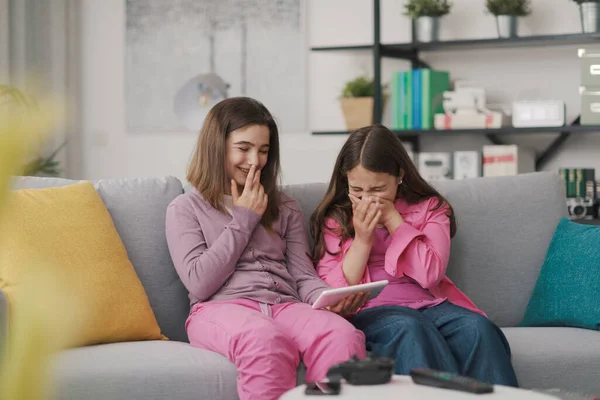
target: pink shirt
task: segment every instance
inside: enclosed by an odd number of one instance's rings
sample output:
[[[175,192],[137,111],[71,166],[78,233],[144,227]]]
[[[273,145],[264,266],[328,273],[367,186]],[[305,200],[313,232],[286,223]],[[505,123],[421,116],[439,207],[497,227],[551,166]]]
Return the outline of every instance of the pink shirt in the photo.
[[[407,276],[397,277],[389,274],[385,269],[385,255],[392,241],[387,228],[376,228],[375,236],[367,264],[368,272],[372,281],[388,280],[389,284],[385,287],[378,297],[366,303],[363,308],[371,308],[379,306],[398,305],[418,309],[438,305],[447,299],[445,298],[437,298],[431,294],[431,292],[420,285],[413,279]]]
[[[269,304],[276,304],[288,302],[303,302],[312,304],[323,290],[330,288],[317,275],[308,253],[309,247],[302,213],[298,202],[281,192],[280,216],[273,224],[272,231],[265,229],[259,222],[261,217],[251,210],[234,205],[229,213],[223,213],[212,207],[197,190],[193,189],[173,200],[166,210],[166,236],[169,249],[174,265],[181,280],[188,291],[191,305],[201,301],[222,300],[245,298]]]
[[[409,204],[402,200],[396,201],[395,206],[405,221],[391,235],[378,231],[365,273],[360,283],[366,283],[386,277],[391,283],[378,298],[364,305],[370,307],[396,301],[396,305],[404,305],[416,308],[434,305],[446,300],[470,310],[485,315],[466,295],[458,289],[446,275],[446,270],[450,253],[450,221],[446,214],[446,207],[441,207],[436,210],[430,211],[437,203],[437,198],[431,198],[418,204]],[[351,246],[353,239],[349,239],[340,244],[340,237],[330,230],[324,230],[325,243],[329,251],[340,254],[332,255],[327,252],[317,264],[317,273],[325,282],[334,287],[344,287],[349,285],[345,278],[342,267],[343,258]],[[331,218],[326,221],[327,227],[336,228],[340,226]],[[403,288],[409,288],[406,294],[402,293]],[[422,291],[415,288],[414,284],[418,285]],[[382,267],[387,275],[382,275]]]

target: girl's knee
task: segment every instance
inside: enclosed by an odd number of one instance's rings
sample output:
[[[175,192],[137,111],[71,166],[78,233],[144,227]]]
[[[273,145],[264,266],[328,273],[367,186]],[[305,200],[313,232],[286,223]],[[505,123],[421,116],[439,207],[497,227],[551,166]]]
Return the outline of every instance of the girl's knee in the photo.
[[[345,320],[341,321],[341,323],[337,323],[328,330],[328,337],[333,341],[340,341],[346,343],[354,343],[358,342],[364,344],[365,340],[365,336],[363,332],[352,325],[352,324]]]
[[[497,335],[499,331],[499,328],[485,316],[475,313],[466,317],[465,316],[464,327],[473,331],[473,333],[480,334],[484,336]]]
[[[390,318],[389,321],[384,322],[383,328],[391,332],[396,332],[400,334],[420,334],[427,329],[427,322],[419,318],[411,316],[399,316],[394,318]]]

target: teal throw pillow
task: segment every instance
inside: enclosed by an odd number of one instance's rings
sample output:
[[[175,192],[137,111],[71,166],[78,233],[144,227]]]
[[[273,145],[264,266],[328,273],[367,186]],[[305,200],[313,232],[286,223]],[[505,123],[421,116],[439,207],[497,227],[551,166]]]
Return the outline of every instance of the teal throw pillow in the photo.
[[[523,319],[520,326],[566,326],[600,330],[600,227],[581,224],[563,218],[558,224],[548,250],[546,257]]]

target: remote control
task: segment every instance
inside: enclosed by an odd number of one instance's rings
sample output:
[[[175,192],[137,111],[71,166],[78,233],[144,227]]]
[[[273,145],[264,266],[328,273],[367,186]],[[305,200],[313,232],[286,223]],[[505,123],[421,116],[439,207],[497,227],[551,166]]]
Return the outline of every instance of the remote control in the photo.
[[[462,391],[478,394],[488,393],[492,393],[494,390],[493,386],[469,377],[463,376],[456,374],[422,368],[420,369],[414,369],[410,371],[410,375],[414,383],[416,384],[441,388],[446,389]]]

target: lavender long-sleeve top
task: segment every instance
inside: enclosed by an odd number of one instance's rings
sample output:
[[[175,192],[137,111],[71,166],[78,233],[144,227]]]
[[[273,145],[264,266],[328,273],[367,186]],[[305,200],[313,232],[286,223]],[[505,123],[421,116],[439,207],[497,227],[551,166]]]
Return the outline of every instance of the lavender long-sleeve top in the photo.
[[[303,215],[298,202],[281,192],[280,213],[270,232],[260,224],[260,216],[251,210],[238,206],[231,207],[230,213],[223,213],[212,207],[197,190],[193,189],[173,200],[166,210],[166,237],[170,253],[178,274],[189,293],[191,304],[206,301],[246,298],[270,304],[289,302],[304,302],[312,305],[322,291],[331,288],[318,277],[308,254],[309,249]]]

